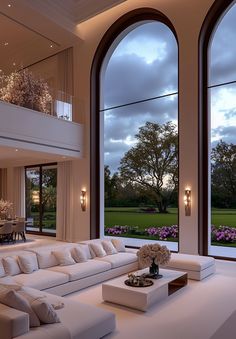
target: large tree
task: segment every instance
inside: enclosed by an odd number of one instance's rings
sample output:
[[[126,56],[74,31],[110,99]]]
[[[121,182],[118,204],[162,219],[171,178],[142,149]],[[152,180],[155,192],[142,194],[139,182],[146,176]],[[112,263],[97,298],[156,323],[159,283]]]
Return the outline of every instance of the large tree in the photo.
[[[124,156],[121,160],[119,170],[124,181],[137,185],[144,191],[153,198],[158,208],[160,213],[167,213],[167,208],[173,196],[176,192],[178,183],[178,141],[177,126],[170,122],[162,124],[146,122],[146,124],[139,128],[139,132],[135,135],[137,142],[130,150],[126,152]]]
[[[229,208],[236,207],[236,145],[231,143],[227,143],[221,140],[212,150],[211,155],[211,171],[212,193],[212,205],[216,207],[222,207]]]

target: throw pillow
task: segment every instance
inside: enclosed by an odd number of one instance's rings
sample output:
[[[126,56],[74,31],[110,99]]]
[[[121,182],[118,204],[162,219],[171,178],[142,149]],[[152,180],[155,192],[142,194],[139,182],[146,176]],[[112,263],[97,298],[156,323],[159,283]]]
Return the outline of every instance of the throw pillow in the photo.
[[[95,242],[97,243],[93,242],[95,243],[90,243],[89,245],[94,252],[97,257],[103,257],[107,255],[101,243]]]
[[[52,251],[53,255],[55,256],[57,260],[59,265],[64,266],[75,264],[75,262],[70,253],[69,250],[65,250],[63,251]]]
[[[31,327],[36,327],[40,326],[40,322],[37,316],[31,307],[28,301],[16,292],[17,291],[12,290],[8,290],[4,292],[2,291],[0,294],[0,301],[1,303],[13,308],[29,314],[30,326]]]
[[[108,256],[109,255],[110,255],[118,253],[118,252],[110,240],[103,240],[102,243],[102,245],[104,249]]]
[[[2,259],[5,270],[7,275],[12,275],[10,276],[16,275],[22,273],[17,260],[17,256],[7,256],[9,257],[5,257]]]
[[[126,252],[125,246],[122,240],[120,239],[113,239],[111,240],[114,246],[118,252]]]
[[[71,253],[74,260],[78,263],[85,262],[87,261],[87,257],[86,253],[81,247],[77,246],[71,250]]]
[[[0,261],[0,278],[4,277],[5,275],[6,277],[6,274],[1,258]]]
[[[61,322],[57,314],[52,305],[45,301],[47,300],[43,299],[35,299],[35,300],[31,302],[31,306],[34,312],[35,312],[41,323],[45,324],[49,324]]]
[[[18,258],[18,262],[21,269],[23,273],[24,273],[28,274],[33,272],[37,270],[38,270],[38,264],[36,254],[32,253],[33,254],[19,255]]]

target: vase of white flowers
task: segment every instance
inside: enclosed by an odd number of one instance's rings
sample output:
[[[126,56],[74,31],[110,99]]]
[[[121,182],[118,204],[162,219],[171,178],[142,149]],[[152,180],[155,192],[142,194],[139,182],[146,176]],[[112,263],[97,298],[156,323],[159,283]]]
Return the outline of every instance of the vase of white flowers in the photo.
[[[168,248],[157,243],[158,244],[150,244],[142,246],[138,252],[137,253],[138,258],[139,262],[139,265],[143,268],[149,267],[149,272],[146,276],[150,278],[157,279],[162,277],[159,273],[159,265],[163,265],[167,264],[170,259],[171,253]]]

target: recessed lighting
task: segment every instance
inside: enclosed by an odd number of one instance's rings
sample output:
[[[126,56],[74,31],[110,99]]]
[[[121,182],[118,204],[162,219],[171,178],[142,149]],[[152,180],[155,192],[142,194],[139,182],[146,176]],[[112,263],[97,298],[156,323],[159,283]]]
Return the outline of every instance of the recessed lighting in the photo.
[[[9,9],[12,5],[10,4],[8,4]]]
[[[10,44],[8,42],[4,42],[4,46],[6,46]]]
[[[15,149],[15,152],[18,152],[18,149]]]
[[[17,63],[13,62],[13,66],[16,66],[16,64]]]
[[[53,48],[53,44],[52,45],[51,43],[50,48]]]

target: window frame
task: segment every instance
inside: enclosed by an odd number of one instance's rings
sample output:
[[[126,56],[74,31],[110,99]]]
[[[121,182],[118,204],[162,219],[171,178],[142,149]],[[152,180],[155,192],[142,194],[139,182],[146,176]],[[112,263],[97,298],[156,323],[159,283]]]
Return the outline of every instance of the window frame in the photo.
[[[210,219],[210,187],[211,183],[209,153],[210,148],[209,144],[210,140],[210,132],[209,128],[210,114],[208,87],[209,51],[209,45],[220,20],[235,2],[235,0],[216,0],[211,7],[206,16],[201,29],[199,37],[199,115],[199,132],[198,173],[199,173],[198,177],[199,195],[198,194],[199,218],[198,230],[199,236],[199,254],[204,255],[209,255],[208,251],[211,232],[209,223]],[[227,257],[223,257],[217,256],[217,258],[235,261],[236,259]]]
[[[117,38],[131,26],[142,21],[157,21],[163,23],[171,30],[175,37],[178,48],[178,64],[179,62],[179,47],[177,35],[174,27],[170,20],[165,15],[159,11],[151,8],[140,8],[127,13],[119,18],[106,32],[100,42],[95,53],[92,65],[90,79],[90,86],[91,90],[90,97],[90,105],[91,109],[90,118],[90,193],[90,237],[91,239],[100,237],[100,225],[101,215],[100,206],[101,202],[100,195],[101,194],[100,183],[101,172],[100,161],[102,151],[100,145],[101,137],[100,100],[100,81],[102,68],[104,60],[110,48]],[[178,89],[179,87],[179,73],[178,75]],[[178,113],[179,111],[179,99],[178,101]],[[178,115],[178,122],[179,120],[179,113]]]
[[[51,163],[47,163],[26,166],[24,167],[25,173],[25,190],[26,192],[27,173],[26,175],[27,169],[38,167],[39,169],[39,189],[40,187],[39,194],[39,200],[42,201],[42,173],[43,167],[51,166],[55,166],[57,170],[57,163],[55,162]],[[27,225],[26,228],[26,233],[29,234],[33,234],[49,236],[56,237],[56,233],[48,232],[43,231],[42,224],[42,207],[40,203],[39,212],[39,231],[37,231],[27,230]],[[27,207],[25,202],[25,217],[27,217]],[[26,195],[25,198],[26,200]]]

